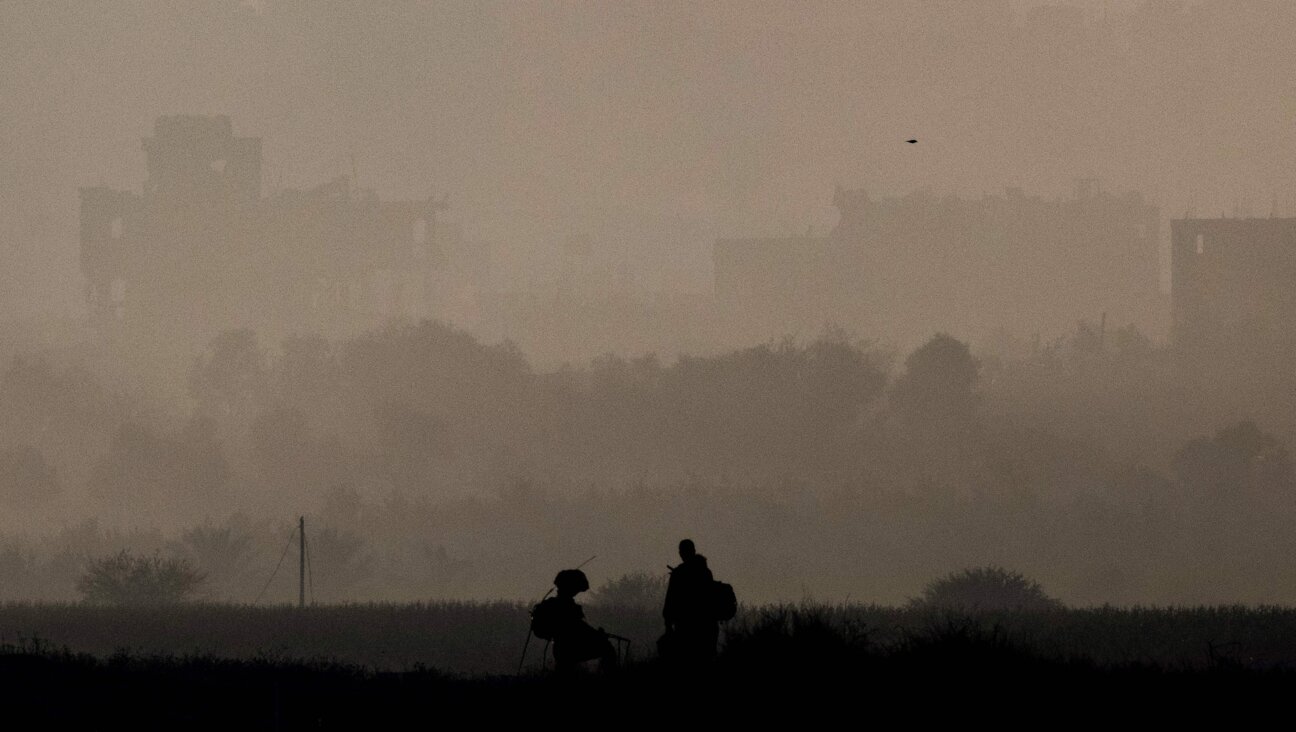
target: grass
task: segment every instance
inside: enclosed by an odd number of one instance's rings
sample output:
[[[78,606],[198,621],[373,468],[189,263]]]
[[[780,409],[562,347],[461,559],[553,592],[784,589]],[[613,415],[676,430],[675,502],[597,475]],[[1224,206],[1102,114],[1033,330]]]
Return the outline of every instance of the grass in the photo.
[[[440,602],[436,603],[331,605],[308,607],[197,604],[158,608],[118,608],[78,604],[14,603],[0,605],[0,642],[37,638],[62,649],[104,657],[120,652],[141,656],[215,656],[231,659],[306,659],[350,664],[377,671],[404,671],[420,665],[468,675],[515,673],[528,627],[527,604],[515,602]],[[1032,612],[938,613],[882,606],[800,604],[745,608],[726,628],[731,640],[758,632],[775,637],[768,624],[779,618],[786,631],[801,626],[808,635],[815,626],[876,650],[898,647],[932,632],[953,629],[998,633],[1013,645],[1050,659],[1082,658],[1102,666],[1143,663],[1169,668],[1202,669],[1227,663],[1254,669],[1296,666],[1296,609],[1284,607],[1096,608]],[[632,653],[641,660],[651,656],[662,625],[655,608],[585,607],[590,623],[633,639]],[[532,641],[528,666],[539,665],[544,644]]]
[[[1213,709],[1227,709],[1236,725],[1239,711],[1285,702],[1296,676],[1290,663],[1260,667],[1222,660],[1196,665],[1164,665],[1148,662],[1103,663],[1087,657],[1058,657],[1019,643],[1000,625],[962,617],[901,634],[897,641],[880,645],[848,616],[852,608],[823,609],[783,606],[750,611],[732,630],[724,651],[711,670],[682,674],[648,658],[609,674],[560,679],[534,669],[527,674],[462,674],[418,665],[394,672],[343,660],[307,660],[269,656],[238,658],[207,654],[82,653],[31,639],[0,646],[0,686],[6,693],[6,720],[87,727],[289,729],[384,729],[471,719],[471,726],[583,720],[603,726],[632,726],[687,721],[689,727],[760,722],[763,728],[790,719],[800,728],[824,720],[871,722],[903,716],[911,723],[977,718],[1029,725],[1117,713],[1124,721],[1135,708],[1155,713],[1159,722],[1191,713],[1198,722]],[[305,624],[398,608],[351,606],[296,614]],[[186,608],[196,616],[231,608]],[[292,614],[288,608],[273,608],[267,614]]]
[[[165,608],[117,608],[72,604],[11,604],[0,606],[0,688],[6,693],[6,718],[91,728],[106,726],[267,729],[340,729],[430,726],[450,715],[475,715],[477,724],[585,720],[606,725],[678,720],[685,706],[693,726],[791,720],[801,727],[821,717],[851,715],[872,721],[899,714],[912,722],[971,717],[1044,722],[1132,707],[1154,710],[1161,722],[1177,713],[1201,715],[1220,708],[1235,713],[1286,699],[1296,680],[1296,610],[1285,608],[1095,608],[966,615],[864,605],[778,605],[744,608],[726,630],[723,651],[712,669],[683,676],[651,657],[660,625],[655,608],[586,608],[591,621],[635,639],[636,660],[614,673],[559,680],[539,667],[542,644],[532,641],[526,672],[514,676],[527,627],[525,603],[447,603],[260,607],[198,604]]]

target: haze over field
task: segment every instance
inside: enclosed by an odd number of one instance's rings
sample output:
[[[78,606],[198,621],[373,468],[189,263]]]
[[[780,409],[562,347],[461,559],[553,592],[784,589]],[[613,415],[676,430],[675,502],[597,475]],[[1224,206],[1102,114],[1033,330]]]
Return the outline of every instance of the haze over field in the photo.
[[[937,2],[830,3],[614,3],[332,4],[325,10],[312,3],[5,3],[0,12],[0,117],[6,132],[0,145],[0,270],[6,273],[3,303],[12,312],[74,314],[84,311],[77,264],[76,187],[95,184],[136,185],[144,178],[137,143],[160,114],[230,114],[239,132],[265,138],[265,186],[309,187],[354,169],[363,185],[388,198],[449,194],[453,215],[473,236],[497,242],[506,279],[525,279],[569,235],[585,234],[629,266],[642,290],[708,291],[711,242],[718,236],[794,235],[832,227],[834,182],[891,196],[920,188],[974,195],[1014,186],[1045,195],[1068,194],[1076,177],[1099,177],[1113,190],[1141,190],[1168,214],[1233,212],[1240,204],[1267,216],[1276,197],[1280,212],[1296,213],[1293,131],[1296,11],[1282,2],[1095,2],[1080,3]]]
[[[0,10],[0,599],[75,599],[88,562],[123,550],[183,559],[206,574],[203,597],[243,602],[294,597],[292,577],[265,585],[300,514],[312,529],[321,600],[527,597],[558,569],[598,553],[594,583],[673,562],[674,543],[687,534],[747,599],[815,597],[904,602],[933,578],[964,567],[1002,565],[1024,572],[1066,603],[1296,602],[1296,479],[1291,277],[1296,270],[1296,67],[1296,4],[1253,1],[742,3],[337,3],[2,2]]]

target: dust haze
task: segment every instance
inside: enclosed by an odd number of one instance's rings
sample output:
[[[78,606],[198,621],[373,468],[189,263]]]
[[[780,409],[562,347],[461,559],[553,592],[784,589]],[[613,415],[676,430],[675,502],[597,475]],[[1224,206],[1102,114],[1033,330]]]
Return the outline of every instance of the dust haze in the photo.
[[[218,2],[184,3],[0,3],[0,600],[77,600],[88,564],[123,552],[184,560],[202,573],[201,598],[237,602],[295,598],[295,579],[272,572],[302,515],[313,537],[313,590],[321,601],[526,597],[558,569],[595,554],[592,581],[662,570],[685,535],[749,598],[904,603],[933,578],[965,567],[1001,566],[1025,573],[1066,604],[1296,603],[1296,478],[1289,453],[1296,434],[1296,166],[1296,6],[1280,2],[539,3]]]

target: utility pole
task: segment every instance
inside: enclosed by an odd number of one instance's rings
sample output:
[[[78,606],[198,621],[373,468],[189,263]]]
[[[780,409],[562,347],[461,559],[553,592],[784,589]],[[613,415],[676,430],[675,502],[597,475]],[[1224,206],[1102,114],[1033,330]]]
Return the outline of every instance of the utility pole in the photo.
[[[299,518],[299,608],[304,608],[305,604],[306,543],[304,529],[304,515]]]

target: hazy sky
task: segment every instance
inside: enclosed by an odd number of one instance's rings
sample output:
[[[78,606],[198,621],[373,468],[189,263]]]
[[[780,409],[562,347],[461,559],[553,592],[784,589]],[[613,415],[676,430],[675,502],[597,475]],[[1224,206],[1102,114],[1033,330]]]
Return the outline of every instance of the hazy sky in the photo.
[[[254,6],[235,2],[0,2],[0,302],[12,313],[79,313],[83,286],[77,263],[77,187],[101,183],[138,190],[144,176],[141,144],[158,114],[229,114],[239,135],[263,137],[267,188],[315,185],[357,167],[361,184],[390,197],[450,194],[450,218],[463,222],[470,234],[496,240],[503,264],[520,270],[565,236],[583,233],[630,262],[645,286],[701,289],[710,285],[710,245],[716,236],[801,233],[832,226],[831,194],[835,181],[889,195],[922,187],[977,195],[1016,185],[1048,196],[1067,193],[1074,177],[1099,176],[1109,189],[1143,191],[1176,217],[1190,207],[1213,216],[1247,202],[1255,214],[1296,213],[1296,45],[1296,3],[1237,0],[1201,3],[1088,2],[1077,5],[1086,25],[1068,29],[1065,13],[1034,2],[706,3],[303,3],[266,0]]]

